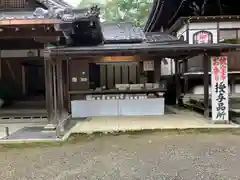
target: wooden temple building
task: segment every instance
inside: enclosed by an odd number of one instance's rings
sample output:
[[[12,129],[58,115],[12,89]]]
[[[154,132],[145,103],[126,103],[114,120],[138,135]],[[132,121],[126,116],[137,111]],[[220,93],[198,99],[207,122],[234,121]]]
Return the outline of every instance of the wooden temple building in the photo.
[[[174,59],[175,63],[200,55],[204,56],[204,80],[205,84],[204,105],[209,108],[209,80],[208,76],[210,56],[220,56],[222,52],[236,51],[240,46],[232,44],[189,44],[183,40],[162,32],[145,32],[129,23],[110,24],[106,23],[100,23],[98,6],[87,9],[75,9],[61,0],[1,0],[2,9],[0,16],[0,48],[1,52],[0,61],[0,67],[1,89],[7,89],[0,94],[4,102],[0,112],[1,118],[24,117],[38,117],[47,119],[46,127],[55,130],[64,125],[70,117],[77,118],[92,116],[157,115],[164,115],[166,86],[161,80],[161,62],[166,58]],[[209,109],[205,108],[205,116],[209,115]],[[176,76],[176,84],[180,83],[179,76]],[[177,98],[181,93],[177,87]],[[176,74],[180,67],[176,66]]]

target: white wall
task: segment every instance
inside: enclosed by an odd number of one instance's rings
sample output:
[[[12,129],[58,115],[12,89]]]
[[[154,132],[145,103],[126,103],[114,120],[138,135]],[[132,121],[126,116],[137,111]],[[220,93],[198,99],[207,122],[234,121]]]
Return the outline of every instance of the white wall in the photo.
[[[183,36],[185,41],[186,40],[188,39],[186,39],[187,35],[187,26],[186,25],[182,25],[184,26],[180,28],[177,33],[177,38],[180,38],[180,36]]]
[[[233,22],[220,22],[219,24],[219,28],[222,29],[229,29],[240,28],[240,22],[235,22],[237,21]]]
[[[174,60],[169,58],[165,58],[165,59],[167,62],[167,64],[165,64],[162,60],[161,63],[161,75],[170,75],[175,74],[175,65]],[[171,69],[172,67],[172,71]]]
[[[217,22],[200,22],[196,23],[190,23],[188,26],[189,28],[187,32],[187,25],[185,23],[177,32],[177,37],[180,38],[181,34],[184,38],[184,40],[187,40],[187,33],[188,33],[189,40],[189,44],[193,44],[193,35],[198,32],[204,30],[212,33],[213,37],[213,43],[218,43],[218,38],[217,40],[218,34],[217,26],[218,26]],[[171,75],[171,73],[172,71],[174,75],[175,71],[175,64],[173,60],[171,65],[171,59],[167,59],[168,63],[167,65],[162,63],[162,67],[161,69],[162,75]],[[233,29],[240,28],[240,22],[219,22],[219,28],[222,29]],[[171,67],[173,68],[171,72],[171,68]]]
[[[198,32],[204,30],[212,33],[213,35],[213,43],[217,43],[217,22],[211,22],[209,23],[190,23],[189,26],[189,44],[193,44],[193,35]]]

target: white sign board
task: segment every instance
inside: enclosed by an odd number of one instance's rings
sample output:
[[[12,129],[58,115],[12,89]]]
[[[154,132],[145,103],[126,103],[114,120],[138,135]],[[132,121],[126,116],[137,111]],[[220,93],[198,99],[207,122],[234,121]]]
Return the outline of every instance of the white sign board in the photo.
[[[212,94],[212,120],[215,121],[228,121],[229,119],[229,110],[228,91],[228,63],[227,56],[223,56],[219,57],[211,57],[211,74]]]
[[[144,71],[154,71],[154,61],[143,61],[143,67]]]
[[[196,33],[195,33],[193,37],[193,43],[196,44],[208,44],[212,43],[212,33],[208,31],[200,31]]]
[[[209,37],[208,33],[201,33],[197,34],[197,43],[200,44],[208,44],[209,42]]]

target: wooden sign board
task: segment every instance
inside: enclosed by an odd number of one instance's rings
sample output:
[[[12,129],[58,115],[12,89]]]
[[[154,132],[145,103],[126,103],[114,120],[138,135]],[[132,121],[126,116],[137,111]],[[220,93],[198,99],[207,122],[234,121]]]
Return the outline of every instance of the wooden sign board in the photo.
[[[103,62],[129,62],[136,61],[136,56],[107,56],[103,58],[102,61]]]

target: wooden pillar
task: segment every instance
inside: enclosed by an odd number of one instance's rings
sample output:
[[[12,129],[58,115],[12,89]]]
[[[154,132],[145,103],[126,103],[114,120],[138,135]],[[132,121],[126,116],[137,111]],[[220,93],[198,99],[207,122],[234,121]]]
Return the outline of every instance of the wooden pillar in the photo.
[[[54,113],[53,108],[54,110],[53,103],[53,71],[51,63],[51,60],[47,58],[44,59],[45,77],[45,90],[46,106],[48,117],[48,124],[53,124],[52,129],[55,123],[54,120]],[[50,129],[50,126],[49,127]]]
[[[180,73],[180,69],[179,65],[180,65],[178,61],[179,60],[175,60],[175,77],[176,91],[176,104],[178,105],[179,104],[179,100],[181,93],[181,87],[179,73]]]
[[[68,68],[68,62],[67,60],[63,60],[62,63],[62,71],[63,87],[63,104],[64,104],[63,106],[66,111],[67,109],[67,112],[70,112],[69,109],[70,111],[69,106],[69,83]]]
[[[66,97],[65,101],[66,99],[66,108],[70,114],[71,110],[71,99],[69,91],[70,85],[70,81],[69,76],[70,78],[69,73],[69,60],[64,61],[66,62],[66,66],[64,66],[64,67],[66,71],[64,73],[66,82],[65,87]]]
[[[60,59],[56,61],[56,82],[57,92],[56,90],[57,94],[57,107],[58,107],[57,111],[58,115],[56,116],[58,116],[58,120],[62,120],[64,115],[64,102],[63,85],[63,78],[62,63],[64,63]]]
[[[209,56],[206,54],[204,54],[203,64],[204,70],[204,116],[205,118],[209,118],[209,65],[210,61],[209,60]]]
[[[53,83],[52,81],[53,87],[52,86],[53,92],[53,106],[54,110],[53,108],[54,114],[54,124],[58,125],[59,121],[58,123],[59,118],[58,107],[58,100],[57,87],[58,89],[57,84],[57,77],[56,68],[57,70],[56,65],[56,61],[52,61],[52,71]]]
[[[22,83],[22,94],[25,95],[26,95],[26,72],[25,65],[21,65],[21,69]]]
[[[188,91],[188,75],[186,75],[184,74],[184,93],[185,95]],[[186,73],[188,72],[188,59],[185,59],[183,62],[184,69],[184,73]]]
[[[160,81],[161,73],[161,59],[156,58],[154,61],[154,77],[155,83],[158,83]]]
[[[2,79],[2,56],[1,58],[2,54],[2,51],[0,49],[0,79]]]
[[[141,84],[145,83],[145,78],[144,74],[146,74],[144,72],[143,61],[139,61],[139,80]]]
[[[232,76],[231,75],[230,86],[231,90],[230,88],[231,91],[229,91],[233,94],[236,93],[234,88],[235,86],[235,78]],[[230,79],[230,78],[229,77],[229,79]]]

